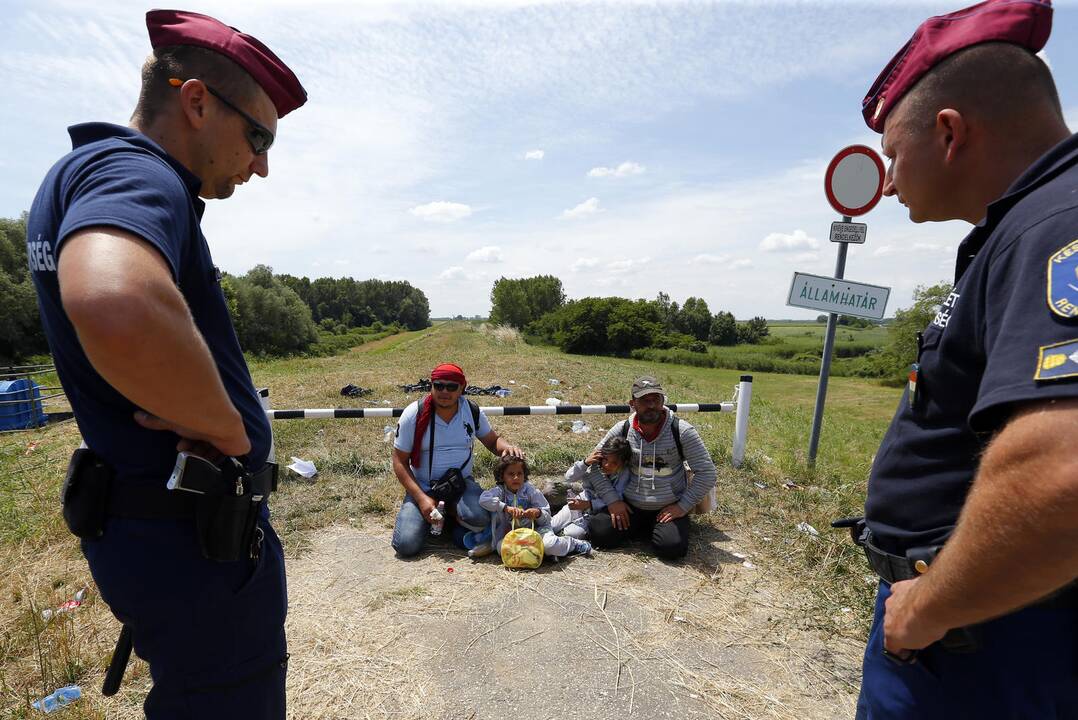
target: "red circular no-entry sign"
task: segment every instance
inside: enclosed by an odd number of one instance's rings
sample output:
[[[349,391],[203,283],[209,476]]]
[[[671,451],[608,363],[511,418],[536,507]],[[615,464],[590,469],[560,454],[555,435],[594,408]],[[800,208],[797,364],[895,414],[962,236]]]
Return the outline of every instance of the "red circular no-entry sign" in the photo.
[[[835,210],[846,216],[852,217],[865,214],[873,208],[881,198],[885,173],[884,165],[879,155],[869,147],[862,145],[851,145],[839,151],[831,161],[825,174],[825,191],[828,201]]]

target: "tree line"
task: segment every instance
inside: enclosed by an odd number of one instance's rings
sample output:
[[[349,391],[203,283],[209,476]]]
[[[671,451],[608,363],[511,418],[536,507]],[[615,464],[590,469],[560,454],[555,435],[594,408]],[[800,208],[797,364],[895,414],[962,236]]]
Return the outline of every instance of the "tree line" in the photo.
[[[592,297],[567,301],[559,278],[545,275],[519,279],[499,278],[491,290],[491,322],[515,326],[533,339],[559,346],[561,350],[572,353],[626,355],[639,348],[679,348],[706,353],[708,345],[733,345],[741,343],[758,343],[768,335],[767,323],[761,316],[739,324],[730,312],[711,313],[705,300],[690,296],[681,307],[662,291],[655,300],[630,300],[618,297]]]
[[[361,343],[375,335],[430,326],[429,302],[423,292],[404,281],[356,280],[349,278],[306,278],[284,274],[276,275],[267,265],[258,265],[242,276],[223,274],[221,285],[242,348],[247,352],[266,355],[279,355],[303,353],[323,354]],[[28,264],[26,245],[27,212],[16,219],[0,218],[0,363],[7,364],[22,362],[31,357],[48,353]]]

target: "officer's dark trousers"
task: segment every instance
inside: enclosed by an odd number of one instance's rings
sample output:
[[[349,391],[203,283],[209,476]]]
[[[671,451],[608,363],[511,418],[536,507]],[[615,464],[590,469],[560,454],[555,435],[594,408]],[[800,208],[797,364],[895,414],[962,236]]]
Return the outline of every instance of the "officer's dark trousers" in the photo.
[[[595,546],[601,549],[619,547],[629,539],[648,539],[657,557],[673,560],[683,558],[688,552],[689,518],[685,516],[669,522],[661,523],[656,521],[659,511],[633,508],[630,514],[630,525],[628,529],[618,529],[613,527],[611,517],[607,508],[603,508],[589,518],[589,532]]]
[[[284,625],[287,606],[283,552],[280,541],[267,519],[258,521],[265,535],[258,564],[251,560],[223,564],[202,558],[191,521],[149,520],[109,518],[103,539],[81,543],[93,576],[105,601],[119,620],[132,627],[135,654],[149,662],[153,686],[143,706],[148,720],[283,720],[285,716],[285,678],[287,661]]]
[[[1069,720],[1078,717],[1078,608],[1031,607],[978,626],[974,631],[982,649],[968,654],[951,653],[936,644],[920,652],[915,663],[908,665],[897,663],[882,655],[884,602],[890,594],[889,586],[881,583],[877,598],[874,619],[864,659],[862,685],[856,720]]]

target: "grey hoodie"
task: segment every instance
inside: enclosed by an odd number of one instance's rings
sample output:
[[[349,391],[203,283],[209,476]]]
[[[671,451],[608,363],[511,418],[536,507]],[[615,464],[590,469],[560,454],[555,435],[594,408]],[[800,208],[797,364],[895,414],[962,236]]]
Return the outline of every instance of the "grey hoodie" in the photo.
[[[600,449],[609,438],[621,436],[623,424],[630,423],[626,438],[633,449],[633,459],[628,469],[632,475],[624,491],[624,500],[634,507],[646,510],[657,510],[675,502],[687,512],[707,495],[717,480],[717,470],[698,432],[691,424],[679,418],[680,437],[685,456],[685,462],[694,473],[693,483],[688,483],[684,465],[678,452],[671,428],[672,413],[667,409],[662,429],[653,442],[648,442],[632,427],[633,413],[628,419],[614,425],[595,448]],[[607,505],[622,499],[608,480],[601,473],[593,474],[592,483],[596,492]]]

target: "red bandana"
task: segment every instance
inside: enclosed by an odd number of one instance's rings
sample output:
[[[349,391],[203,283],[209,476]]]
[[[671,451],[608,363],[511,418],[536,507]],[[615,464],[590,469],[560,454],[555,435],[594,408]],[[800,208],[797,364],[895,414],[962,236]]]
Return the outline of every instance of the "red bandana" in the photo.
[[[654,442],[665,426],[666,412],[664,407],[663,420],[655,425],[653,430],[649,431],[645,431],[640,424],[638,414],[634,413],[633,417],[632,426],[647,442]]]

